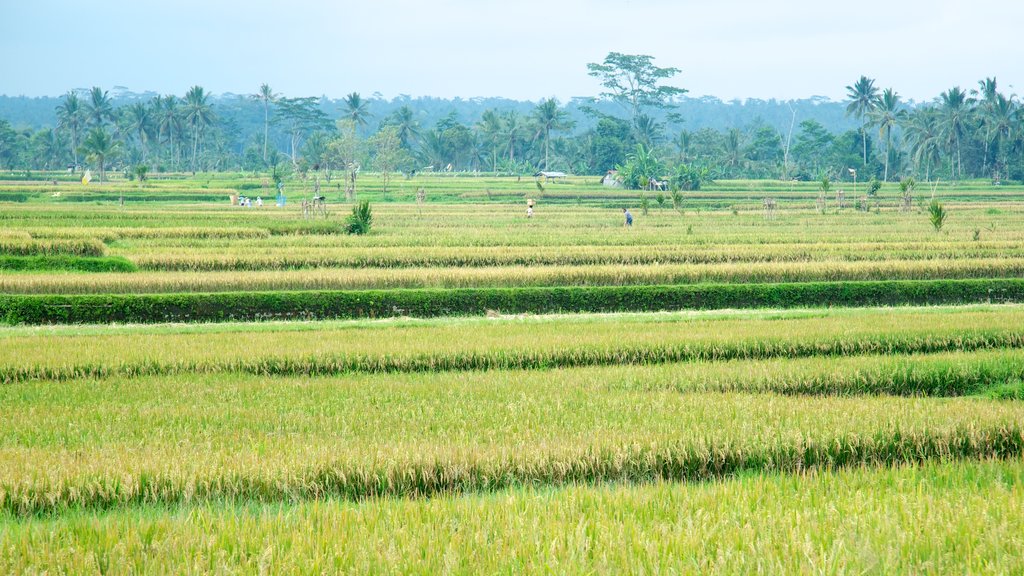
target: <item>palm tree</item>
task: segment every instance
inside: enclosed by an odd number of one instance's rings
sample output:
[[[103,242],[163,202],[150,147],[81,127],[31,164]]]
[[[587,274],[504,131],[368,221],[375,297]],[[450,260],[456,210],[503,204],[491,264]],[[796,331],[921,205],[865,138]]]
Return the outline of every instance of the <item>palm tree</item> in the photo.
[[[444,166],[447,162],[446,153],[447,155],[446,146],[440,132],[435,128],[424,133],[421,143],[418,149],[417,156],[423,166],[440,167]]]
[[[980,112],[980,127],[985,129],[984,143],[983,168],[983,172],[987,171],[990,147],[994,134],[992,127],[988,121],[988,117],[991,113],[998,92],[996,78],[994,77],[978,81],[978,88],[970,91],[970,95],[981,96],[981,100],[977,110]]]
[[[1019,109],[1012,96],[1008,98],[1002,94],[997,93],[992,102],[982,111],[984,124],[988,127],[994,150],[996,170],[1005,169],[1007,162],[1007,149],[1013,140],[1012,135],[1018,123]]]
[[[263,160],[265,164],[267,160],[267,154],[269,131],[269,106],[276,101],[279,95],[274,93],[268,84],[262,83],[257,94],[252,95],[252,98],[263,103],[264,111],[264,128],[263,151]]]
[[[189,125],[192,136],[192,147],[191,170],[194,175],[196,171],[196,158],[201,133],[212,123],[214,118],[211,106],[208,101],[208,95],[201,86],[193,86],[185,96],[185,120]]]
[[[90,123],[94,126],[102,126],[108,121],[114,119],[113,106],[107,91],[103,91],[98,87],[93,87],[90,92],[88,101],[85,106]]]
[[[662,125],[645,113],[640,113],[635,117],[633,129],[635,134],[636,140],[648,148],[653,148],[661,139],[661,133]]]
[[[398,110],[397,108],[383,124],[394,126],[397,130],[397,135],[402,146],[406,148],[410,148],[412,143],[420,134],[420,127],[414,111],[407,105],[403,105]]]
[[[125,111],[124,116],[124,120],[126,124],[127,133],[138,139],[142,154],[142,162],[146,163],[148,144],[153,134],[154,120],[154,115],[150,107],[140,102],[136,102],[129,106]]]
[[[847,115],[852,115],[862,122],[861,130],[862,134],[863,160],[864,167],[867,165],[866,132],[866,124],[865,119],[875,106],[878,98],[878,90],[874,85],[874,80],[862,75],[858,81],[851,86],[846,86],[850,102],[847,107],[846,111]]]
[[[743,154],[743,150],[742,135],[739,129],[733,128],[727,132],[724,143],[726,164],[734,169],[738,168],[742,162]]]
[[[514,110],[509,110],[504,113],[501,118],[502,122],[502,132],[503,140],[508,144],[509,160],[514,163],[516,144],[525,128],[518,113]]]
[[[925,169],[925,182],[929,181],[931,167],[942,160],[943,138],[940,119],[938,110],[934,108],[924,108],[916,111],[910,115],[906,128],[907,140],[909,141],[911,154],[914,162],[919,169],[923,165]]]
[[[79,164],[78,158],[79,134],[85,123],[85,112],[77,95],[72,92],[68,92],[65,96],[64,100],[57,108],[58,128],[69,131],[71,136],[71,148],[76,169]]]
[[[692,133],[686,130],[681,130],[677,137],[672,142],[678,152],[678,163],[687,163],[689,160],[689,154],[692,143]]]
[[[943,116],[943,126],[949,145],[955,148],[956,158],[956,179],[962,178],[961,140],[967,125],[970,112],[970,107],[974,100],[968,97],[966,92],[958,87],[953,87],[940,95],[940,106]],[[951,173],[952,171],[952,156],[951,158]]]
[[[884,139],[886,143],[885,166],[883,181],[888,181],[889,160],[891,155],[892,129],[905,119],[906,111],[902,109],[899,96],[892,88],[884,89],[882,96],[876,101],[876,105],[869,113],[870,122],[879,127],[879,137]]]
[[[486,142],[490,144],[491,150],[492,172],[497,172],[496,165],[498,153],[497,151],[501,138],[503,127],[501,118],[494,109],[486,109],[483,114],[480,121],[478,127]]]
[[[569,119],[568,113],[558,107],[558,103],[552,98],[543,101],[533,110],[533,118],[544,137],[544,169],[548,171],[549,161],[549,154],[550,132],[553,130],[563,130],[570,129],[575,123]]]
[[[353,131],[357,127],[366,126],[370,117],[372,117],[368,109],[368,102],[362,99],[358,92],[354,92],[343,98],[347,108],[346,117],[352,121]]]
[[[166,134],[167,142],[171,149],[171,159],[176,169],[177,165],[177,157],[176,134],[180,135],[182,128],[181,111],[178,105],[179,101],[177,97],[173,95],[168,95],[162,98],[158,97],[155,102],[155,107],[157,119],[158,137],[158,141],[162,135]]]
[[[81,148],[87,159],[96,164],[98,169],[101,183],[105,180],[105,163],[110,158],[118,151],[119,146],[109,134],[101,127],[94,127],[87,135],[83,141]]]

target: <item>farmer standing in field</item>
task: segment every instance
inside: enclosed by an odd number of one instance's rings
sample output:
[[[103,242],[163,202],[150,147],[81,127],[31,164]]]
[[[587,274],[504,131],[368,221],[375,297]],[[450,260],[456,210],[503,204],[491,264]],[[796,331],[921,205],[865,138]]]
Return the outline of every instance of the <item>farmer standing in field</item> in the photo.
[[[628,208],[623,208],[625,220],[624,226],[628,228],[632,227],[633,219],[632,215],[629,211]]]

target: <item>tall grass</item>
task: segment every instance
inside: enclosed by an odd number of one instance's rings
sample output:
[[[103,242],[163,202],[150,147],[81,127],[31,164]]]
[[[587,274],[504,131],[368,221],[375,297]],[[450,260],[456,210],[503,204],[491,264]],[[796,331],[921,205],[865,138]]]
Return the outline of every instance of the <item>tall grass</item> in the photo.
[[[406,573],[621,573],[634,572],[702,574],[852,572],[860,573],[1013,574],[1024,570],[1019,544],[1024,527],[1024,465],[1019,461],[985,461],[829,471],[806,471],[792,475],[761,474],[693,485],[667,482],[636,486],[618,485],[514,488],[492,495],[416,500],[381,499],[354,503],[331,499],[294,505],[147,507],[102,514],[76,513],[52,519],[0,520],[0,570],[9,573],[53,572],[58,573],[160,573],[267,572],[276,574],[401,572]]]
[[[72,381],[57,387],[48,382],[0,388],[8,416],[0,426],[0,509],[19,515],[153,503],[190,503],[212,501],[297,501],[334,496],[350,500],[381,496],[424,496],[467,491],[487,491],[512,486],[607,481],[700,480],[747,471],[779,472],[940,459],[1018,457],[1024,454],[1023,404],[1003,401],[877,397],[817,397],[629,390],[629,371],[605,374],[569,370],[537,373],[506,372],[290,379],[226,375]]]
[[[62,380],[89,377],[231,372],[284,375],[560,367],[617,364],[649,364],[674,362],[883,354],[905,354],[1023,347],[1024,307],[1010,306],[959,310],[881,310],[803,317],[746,316],[705,319],[701,316],[667,315],[655,322],[644,316],[594,317],[589,322],[567,317],[536,321],[513,318],[482,323],[469,321],[411,325],[369,324],[350,327],[328,324],[314,330],[294,331],[286,324],[236,327],[229,330],[173,330],[139,327],[114,330],[66,330],[8,329],[0,349],[0,381],[13,382],[36,378]]]

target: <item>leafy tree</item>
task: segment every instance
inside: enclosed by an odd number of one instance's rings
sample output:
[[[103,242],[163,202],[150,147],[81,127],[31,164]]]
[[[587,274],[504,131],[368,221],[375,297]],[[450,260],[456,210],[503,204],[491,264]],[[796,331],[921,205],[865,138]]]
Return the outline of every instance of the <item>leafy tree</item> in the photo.
[[[360,158],[362,151],[362,146],[356,133],[352,120],[344,118],[336,122],[338,136],[329,144],[330,155],[345,170],[346,188],[346,197],[354,198],[356,191],[356,182],[360,166]]]
[[[809,174],[820,174],[824,168],[835,137],[827,131],[821,123],[814,120],[804,120],[799,125],[799,132],[796,137],[793,147],[793,156],[798,166]]]
[[[290,138],[290,156],[294,167],[298,163],[298,152],[302,138],[309,134],[318,130],[327,130],[331,128],[331,124],[327,114],[319,107],[319,99],[314,97],[307,97],[303,98],[282,98],[277,101],[278,107],[278,114],[275,120],[283,125]]]
[[[468,168],[474,156],[475,142],[474,134],[467,126],[457,123],[443,130],[440,134],[446,161],[457,168]]]
[[[627,189],[637,189],[644,188],[651,179],[660,179],[665,171],[665,166],[652,151],[646,148],[641,144],[637,144],[635,150],[627,156],[624,164],[616,167],[621,182]]]
[[[557,102],[553,99],[548,99],[543,101],[533,110],[533,118],[544,138],[544,170],[548,170],[549,166],[549,154],[550,132],[553,130],[558,131],[571,129],[574,125],[564,110],[560,109]]]
[[[635,142],[629,124],[623,120],[607,116],[600,119],[595,129],[595,134],[591,145],[592,167],[595,172],[602,172],[614,167],[623,160]]]
[[[702,185],[714,182],[709,167],[703,167],[684,164],[679,164],[671,177],[670,182],[672,188],[685,191],[695,191],[700,189]]]
[[[81,146],[82,152],[86,157],[86,159],[95,164],[98,170],[99,176],[101,182],[105,181],[105,167],[107,161],[115,156],[119,150],[119,146],[104,128],[97,126],[90,130],[84,139]]]
[[[79,137],[86,120],[85,111],[77,95],[72,92],[68,92],[65,96],[63,101],[57,108],[58,128],[69,132],[71,136],[71,148],[76,168],[79,164],[78,157]]]
[[[751,161],[766,163],[776,163],[781,161],[783,155],[782,142],[781,137],[775,129],[769,126],[761,126],[754,134],[753,139],[746,151],[747,156]]]
[[[653,65],[653,56],[643,55],[629,55],[611,51],[601,64],[591,63],[587,65],[589,75],[599,79],[606,91],[601,93],[599,97],[615,101],[628,111],[634,125],[638,116],[645,110],[650,108],[663,109],[676,107],[671,101],[676,97],[685,94],[688,90],[661,84],[681,72],[674,67],[663,68]]]
[[[267,152],[269,133],[270,117],[269,115],[270,105],[276,102],[280,95],[274,93],[269,84],[262,83],[257,93],[250,96],[254,99],[262,103],[264,114],[263,162],[267,162]]]
[[[861,130],[863,154],[863,166],[867,167],[867,145],[866,120],[876,105],[878,98],[878,90],[874,85],[874,80],[862,75],[852,86],[846,86],[850,101],[846,109],[847,115],[852,115],[862,122]]]
[[[383,194],[387,195],[387,189],[391,172],[395,171],[399,166],[407,161],[407,156],[401,145],[398,128],[394,126],[389,126],[383,128],[373,136],[368,141],[374,153],[373,164],[375,169],[383,175]]]
[[[0,168],[10,168],[14,165],[17,148],[16,144],[17,140],[17,134],[6,119],[0,119]]]

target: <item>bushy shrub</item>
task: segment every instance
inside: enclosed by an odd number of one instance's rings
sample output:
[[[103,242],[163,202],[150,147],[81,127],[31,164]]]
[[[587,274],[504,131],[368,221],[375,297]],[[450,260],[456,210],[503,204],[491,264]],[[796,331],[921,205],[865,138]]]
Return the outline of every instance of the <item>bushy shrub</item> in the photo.
[[[346,231],[350,234],[360,235],[367,234],[372,226],[372,213],[369,202],[365,200],[355,205],[351,214],[346,221]]]

